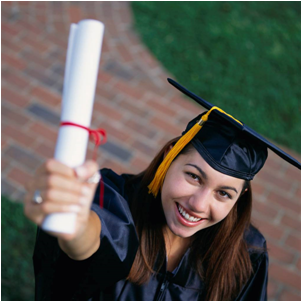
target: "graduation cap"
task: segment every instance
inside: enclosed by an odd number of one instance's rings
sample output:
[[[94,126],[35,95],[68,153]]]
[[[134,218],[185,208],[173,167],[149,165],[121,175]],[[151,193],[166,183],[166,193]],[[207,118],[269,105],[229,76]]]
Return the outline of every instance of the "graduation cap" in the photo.
[[[158,168],[154,178],[148,187],[150,192],[156,197],[159,190],[162,186],[167,170],[174,159],[190,141],[207,163],[216,170],[224,174],[234,177],[246,180],[252,180],[254,176],[258,173],[263,166],[267,158],[268,153],[267,148],[271,149],[275,153],[288,162],[301,170],[301,164],[291,156],[267,140],[245,124],[188,90],[172,79],[168,79],[169,83],[208,110],[190,121],[187,126],[181,137],[166,156],[161,164]]]

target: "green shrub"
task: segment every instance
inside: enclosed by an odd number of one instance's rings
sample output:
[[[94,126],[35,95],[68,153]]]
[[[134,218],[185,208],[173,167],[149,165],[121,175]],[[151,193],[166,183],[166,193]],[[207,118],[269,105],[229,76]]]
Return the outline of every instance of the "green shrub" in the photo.
[[[6,197],[2,195],[1,200],[1,250],[2,260],[1,258],[2,289],[1,301],[22,301],[26,300],[30,301],[34,300],[34,277],[32,259],[35,239],[36,229],[35,225],[25,218],[22,205],[18,203],[12,202]]]
[[[300,86],[301,80],[300,71],[301,61],[300,57],[301,49],[300,2],[252,1],[243,2],[201,1],[191,2],[187,1],[169,2],[138,1],[132,3],[136,27],[144,42],[163,65],[180,83],[210,102],[221,107],[230,114],[242,121],[263,135],[277,142],[300,152],[301,123]]]

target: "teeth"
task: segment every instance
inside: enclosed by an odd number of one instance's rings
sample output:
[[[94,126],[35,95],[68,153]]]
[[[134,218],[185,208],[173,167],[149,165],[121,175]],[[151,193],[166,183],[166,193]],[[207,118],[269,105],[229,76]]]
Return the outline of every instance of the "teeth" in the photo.
[[[192,222],[196,222],[200,220],[201,220],[201,218],[197,218],[193,216],[191,216],[187,213],[185,211],[180,205],[178,205],[178,209],[181,215],[187,220]]]

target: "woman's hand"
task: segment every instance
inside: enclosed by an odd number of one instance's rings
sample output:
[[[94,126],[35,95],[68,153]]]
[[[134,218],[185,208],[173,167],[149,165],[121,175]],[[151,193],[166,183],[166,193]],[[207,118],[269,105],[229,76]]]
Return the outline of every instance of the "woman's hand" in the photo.
[[[37,225],[41,226],[46,216],[53,213],[76,213],[76,223],[75,232],[71,234],[48,232],[52,235],[62,240],[67,241],[77,240],[84,233],[91,215],[90,207],[98,184],[85,182],[99,170],[97,163],[93,161],[87,161],[81,166],[73,169],[59,162],[54,159],[50,159],[39,168],[32,180],[28,183],[27,188],[28,192],[25,198],[24,211],[25,215]],[[39,190],[42,201],[40,204],[34,202],[33,198],[35,190]]]

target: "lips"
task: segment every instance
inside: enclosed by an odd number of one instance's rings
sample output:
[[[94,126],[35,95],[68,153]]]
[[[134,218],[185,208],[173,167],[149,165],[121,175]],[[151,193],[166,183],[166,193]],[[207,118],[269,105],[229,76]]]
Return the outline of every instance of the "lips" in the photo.
[[[192,227],[196,226],[206,220],[208,219],[204,218],[203,218],[193,215],[193,213],[182,207],[180,204],[176,203],[175,204],[175,209],[177,218],[179,222],[185,226]]]

